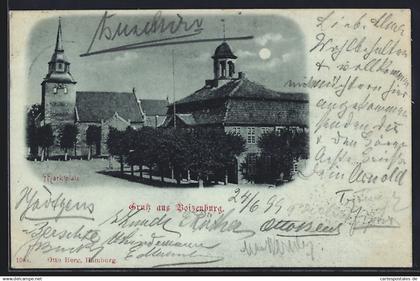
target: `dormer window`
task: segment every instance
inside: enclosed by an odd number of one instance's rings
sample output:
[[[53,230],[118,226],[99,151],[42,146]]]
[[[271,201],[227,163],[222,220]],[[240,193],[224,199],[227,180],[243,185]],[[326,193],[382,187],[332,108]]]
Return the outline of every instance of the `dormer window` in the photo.
[[[54,87],[53,90],[54,94],[57,94],[57,87]]]
[[[58,70],[61,70],[59,71],[63,70],[63,63],[58,63]]]

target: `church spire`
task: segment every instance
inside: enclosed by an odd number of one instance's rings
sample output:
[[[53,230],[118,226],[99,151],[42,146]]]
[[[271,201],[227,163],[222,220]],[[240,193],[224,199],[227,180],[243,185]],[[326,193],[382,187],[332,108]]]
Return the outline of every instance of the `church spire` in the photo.
[[[59,17],[58,26],[57,31],[55,48],[52,56],[50,62],[50,64],[63,63],[68,65],[69,63],[64,53],[63,43],[63,39],[61,21],[61,17]],[[68,71],[68,67],[64,67],[60,70]],[[50,71],[56,69],[56,67],[55,66],[52,70],[50,67]]]
[[[62,33],[61,18],[59,18],[57,31],[55,48],[53,53],[51,59],[48,64],[48,73],[45,79],[49,81],[54,80],[59,80],[62,82],[67,82],[76,83],[70,73],[70,63],[67,59],[64,53]]]
[[[55,51],[64,51],[63,47],[62,36],[61,21],[61,17],[59,17],[59,21],[58,25],[57,36],[56,40]]]

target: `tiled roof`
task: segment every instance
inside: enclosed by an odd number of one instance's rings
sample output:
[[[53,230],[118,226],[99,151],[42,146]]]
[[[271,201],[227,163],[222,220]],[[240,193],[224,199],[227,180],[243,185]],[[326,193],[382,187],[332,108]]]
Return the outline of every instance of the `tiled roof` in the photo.
[[[308,100],[307,94],[301,93],[289,93],[279,92],[265,88],[265,87],[257,83],[251,81],[245,78],[241,79],[233,80],[218,87],[211,88],[206,86],[202,88],[190,95],[176,102],[178,104],[205,101],[216,99],[237,98],[245,99],[268,100],[290,100],[307,102]]]
[[[143,126],[154,127],[158,127],[162,125],[166,119],[166,115],[164,116],[146,116],[144,122]]]
[[[107,120],[113,116],[117,112],[120,117],[135,123],[142,122],[142,115],[135,94],[131,92],[94,92],[86,91],[80,92],[79,90],[76,94],[76,109],[79,122],[101,122],[101,120]]]
[[[187,125],[192,126],[196,125],[196,120],[195,120],[193,115],[191,114],[176,114],[176,116],[180,119]]]
[[[74,79],[71,74],[71,73],[68,72],[64,73],[52,72],[48,74],[47,74],[43,81],[62,83],[76,83]]]
[[[193,126],[198,125],[192,114],[176,114],[177,118],[177,122],[179,122],[179,120],[188,126]],[[167,115],[163,122],[162,121],[161,127],[166,127],[173,126],[173,115]]]
[[[308,126],[309,107],[307,94],[301,93],[283,93],[267,89],[263,86],[243,78],[244,79],[233,80],[215,88],[205,87],[177,102],[177,114],[181,113],[191,115],[191,119],[194,120],[196,125],[254,125],[265,126],[263,125],[278,126],[282,125],[289,126]]]
[[[226,113],[224,120],[224,124],[247,125],[257,124],[260,125],[267,125],[302,126],[308,126],[309,121],[308,117],[309,111],[308,103],[289,101],[247,100],[238,100],[232,99],[227,102]]]
[[[55,51],[52,56],[50,62],[54,62],[59,61],[68,62],[68,60],[66,56],[63,51]]]
[[[169,103],[167,100],[146,99],[140,99],[140,101],[141,107],[144,113],[148,116],[155,116],[157,115],[161,116],[166,115],[167,111],[167,107]]]

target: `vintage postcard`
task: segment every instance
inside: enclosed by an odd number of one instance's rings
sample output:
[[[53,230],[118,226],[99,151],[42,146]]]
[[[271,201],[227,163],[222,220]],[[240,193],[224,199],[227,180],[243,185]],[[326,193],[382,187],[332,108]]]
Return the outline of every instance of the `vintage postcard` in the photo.
[[[388,9],[336,9],[274,10],[132,10],[40,11],[10,11],[10,206],[11,268],[140,268],[323,267],[412,267],[411,178],[411,41],[410,10]]]

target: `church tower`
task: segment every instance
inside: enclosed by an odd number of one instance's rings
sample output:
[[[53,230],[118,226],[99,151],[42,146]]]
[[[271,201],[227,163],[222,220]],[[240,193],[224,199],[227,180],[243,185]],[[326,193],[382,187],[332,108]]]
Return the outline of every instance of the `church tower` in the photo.
[[[48,64],[48,72],[42,83],[42,102],[43,118],[44,124],[51,124],[56,135],[58,127],[60,127],[66,123],[75,123],[75,109],[76,95],[75,86],[76,82],[73,78],[70,72],[70,64],[64,53],[62,32],[61,25],[61,19],[59,19],[57,34],[54,52]]]

